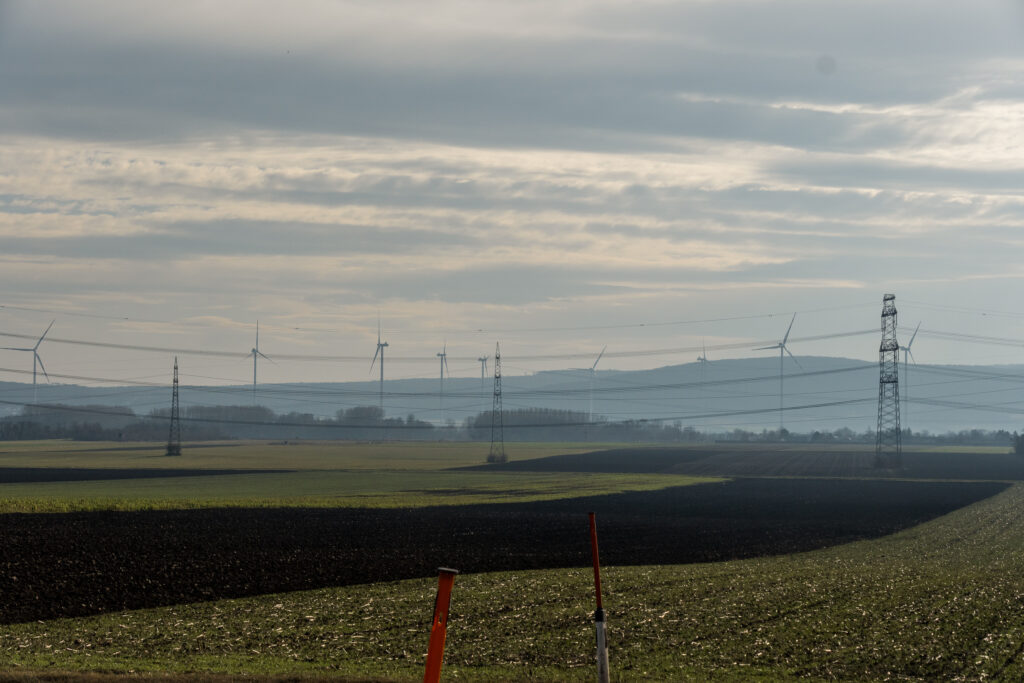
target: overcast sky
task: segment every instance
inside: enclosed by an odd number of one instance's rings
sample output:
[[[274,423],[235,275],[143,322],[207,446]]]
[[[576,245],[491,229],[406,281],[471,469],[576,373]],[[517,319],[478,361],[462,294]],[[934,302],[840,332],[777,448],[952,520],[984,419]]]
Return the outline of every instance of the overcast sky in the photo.
[[[479,376],[477,359],[502,341],[508,373],[590,365],[591,359],[530,357],[596,353],[609,346],[602,368],[640,368],[694,361],[694,351],[642,355],[633,352],[709,346],[711,359],[758,355],[743,345],[781,338],[795,310],[793,353],[877,359],[877,336],[842,336],[822,342],[798,338],[878,328],[882,294],[896,293],[903,341],[921,320],[923,330],[1024,339],[1024,266],[1024,10],[1016,0],[900,1],[489,2],[318,1],[274,2],[0,2],[0,305],[0,333],[39,334],[54,317],[53,339],[248,352],[258,319],[265,354],[363,356],[348,362],[283,361],[261,367],[265,381],[367,379],[381,314],[392,376],[435,376],[436,354],[446,342],[453,375]],[[122,378],[165,377],[170,354],[114,351],[54,341],[40,347],[50,373]],[[950,341],[924,332],[913,347],[919,362],[1024,362],[1024,348]],[[182,363],[189,381],[252,381],[246,359],[194,357]],[[0,368],[31,369],[31,354],[0,350]],[[23,338],[0,337],[3,346],[24,346]]]

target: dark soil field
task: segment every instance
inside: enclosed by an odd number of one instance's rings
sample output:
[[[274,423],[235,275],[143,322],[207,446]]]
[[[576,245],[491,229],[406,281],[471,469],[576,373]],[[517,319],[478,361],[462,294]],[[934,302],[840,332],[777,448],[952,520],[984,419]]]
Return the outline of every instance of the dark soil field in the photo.
[[[442,564],[468,572],[586,566],[589,561],[586,511],[597,511],[603,562],[611,565],[707,562],[808,550],[889,533],[912,526],[1001,491],[1004,484],[977,482],[942,482],[740,479],[732,482],[672,488],[659,491],[531,503],[407,509],[213,509],[170,511],[0,515],[0,622],[7,623],[292,590],[430,576]]]
[[[869,449],[851,450],[804,450],[769,445],[751,446],[729,444],[696,448],[662,447],[615,449],[514,461],[498,465],[482,465],[471,469],[493,469],[515,471],[560,472],[665,473],[699,476],[897,478],[978,481],[1024,481],[1024,457],[1008,453],[941,452],[903,452],[903,467],[897,470],[880,470],[873,467],[874,455]]]

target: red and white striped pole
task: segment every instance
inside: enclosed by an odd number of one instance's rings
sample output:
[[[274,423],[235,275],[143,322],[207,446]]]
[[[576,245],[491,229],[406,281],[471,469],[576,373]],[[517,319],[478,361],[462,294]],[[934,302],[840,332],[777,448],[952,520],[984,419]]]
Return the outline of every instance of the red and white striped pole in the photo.
[[[431,630],[424,679],[424,683],[439,683],[443,659],[451,595],[455,576],[459,573],[458,570],[441,567],[439,571],[439,581]]]
[[[590,533],[595,585],[596,602],[597,606],[594,616],[596,634],[598,683],[609,683],[609,666],[605,614],[603,610],[598,547],[595,517],[595,513],[589,512]]]

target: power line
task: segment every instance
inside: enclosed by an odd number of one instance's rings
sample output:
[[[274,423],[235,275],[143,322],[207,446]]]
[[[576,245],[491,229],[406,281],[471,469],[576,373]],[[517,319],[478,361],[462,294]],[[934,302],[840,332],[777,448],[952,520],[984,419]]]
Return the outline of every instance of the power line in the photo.
[[[131,319],[125,316],[117,316],[87,313],[77,311],[45,309],[37,308],[8,304],[0,304],[0,309],[16,310],[21,311],[45,313],[49,315],[64,315],[78,317],[123,321],[130,321]]]
[[[71,345],[118,350],[127,350],[160,353],[242,359],[248,358],[252,352],[232,351],[178,347],[167,347],[48,337],[46,343]],[[702,351],[703,346],[689,346],[657,349],[610,351],[604,355],[615,358],[631,358],[682,354]],[[275,352],[274,357],[280,360],[334,362],[352,362],[365,363],[369,355],[355,355],[281,354]],[[875,334],[876,329],[840,332],[792,338],[790,343],[801,343]],[[593,358],[591,353],[565,353],[561,354],[531,354],[511,355],[517,360],[568,360]],[[725,350],[748,349],[754,346],[771,342],[751,340],[706,346],[712,350]],[[433,356],[388,356],[389,362],[436,362]],[[9,332],[0,332],[0,337],[30,340],[35,340],[36,336]],[[476,362],[476,357],[454,357],[459,362]]]
[[[910,300],[903,300],[909,303],[924,308],[944,311],[964,313],[979,315],[985,317],[995,317],[1024,318],[1024,314],[1013,312],[988,309],[980,309],[972,307],[962,307],[946,305],[933,304]]]
[[[915,372],[920,371],[927,373],[931,373],[975,378],[980,379],[990,379],[1003,381],[1020,382],[1024,382],[1024,374],[979,370],[974,370],[969,368],[952,366],[918,365],[914,364],[913,368]]]
[[[935,330],[922,329],[919,331],[926,336],[949,341],[960,341],[965,342],[1018,347],[1024,347],[1024,340],[1020,339],[969,334],[965,333],[947,332]]]
[[[723,386],[776,380],[776,376],[762,375],[704,381],[665,383],[611,387],[598,387],[593,391],[598,394],[616,394],[643,391],[683,389],[705,386]],[[380,393],[369,389],[288,389],[273,385],[266,385],[260,392],[266,395],[279,394],[285,395],[293,394],[329,397],[334,396],[367,397],[376,396]],[[128,380],[54,373],[50,373],[51,377],[78,381],[151,387],[165,387],[166,383],[136,380]],[[506,390],[504,394],[516,397],[537,397],[560,396],[589,393],[589,387],[563,388],[554,389]],[[875,368],[875,364],[865,363],[851,366],[789,374],[789,378],[802,378],[858,372]],[[410,398],[433,398],[439,396],[436,391],[384,391],[385,397]],[[236,387],[213,388],[198,386],[192,388],[215,393],[247,392],[250,388],[240,385]],[[463,392],[447,392],[447,396],[455,398],[479,398],[479,390]],[[29,375],[31,371],[0,367],[0,372]],[[395,383],[404,380],[390,380]]]
[[[1020,407],[1014,408],[1009,406],[1016,404],[1020,404],[1020,401],[1008,402],[1000,404],[972,404],[963,402],[937,399],[929,399],[915,398],[909,400],[913,403],[947,408],[1003,413],[1017,415],[1024,415],[1024,407]]]
[[[760,319],[768,319],[776,317],[787,316],[793,313],[807,313],[830,312],[865,307],[871,305],[864,303],[839,306],[815,308],[792,311],[683,320],[594,325],[541,327],[529,328],[477,328],[469,330],[455,330],[455,332],[472,332],[476,333],[501,334],[520,332],[594,331],[601,330],[653,328]]]

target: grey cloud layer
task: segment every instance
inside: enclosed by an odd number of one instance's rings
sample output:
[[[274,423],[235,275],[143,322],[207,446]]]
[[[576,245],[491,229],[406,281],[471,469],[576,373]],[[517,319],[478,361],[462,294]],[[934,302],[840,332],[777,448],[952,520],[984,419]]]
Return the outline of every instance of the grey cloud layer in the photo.
[[[258,305],[319,316],[346,303],[372,315],[383,300],[411,323],[482,316],[533,315],[603,322],[609,309],[632,319],[687,310],[699,318],[716,305],[763,311],[860,288],[867,292],[925,281],[936,298],[959,296],[959,284],[981,277],[1015,278],[1024,204],[1019,122],[1024,116],[1024,16],[1010,2],[609,2],[437,3],[428,14],[414,2],[311,2],[283,8],[277,3],[40,3],[0,3],[0,244],[7,257],[0,284],[19,297],[118,297],[118,290],[173,304],[176,316],[254,317]],[[815,68],[822,54],[836,60],[832,74]],[[969,297],[1006,289],[971,285]]]
[[[566,25],[532,37],[530,23],[475,38],[439,24],[434,36],[419,27],[404,33],[402,21],[378,48],[359,32],[360,13],[353,11],[353,25],[339,25],[337,43],[305,49],[300,34],[269,51],[257,33],[249,45],[236,38],[220,45],[201,32],[124,38],[118,32],[69,34],[56,43],[46,39],[45,10],[37,8],[0,46],[0,99],[7,129],[63,135],[164,138],[248,128],[396,136],[464,144],[622,149],[663,145],[653,138],[698,137],[746,140],[814,149],[863,150],[894,144],[909,134],[905,122],[892,118],[768,108],[770,101],[806,100],[882,104],[936,101],[976,82],[972,75],[993,69],[989,60],[1020,54],[1019,36],[1001,3],[973,4],[969,18],[975,30],[961,31],[964,13],[956,4],[895,6],[890,3],[752,3],[657,4],[641,12],[603,4],[571,14]],[[836,50],[840,69],[825,79],[813,66],[819,53]],[[727,98],[720,101],[687,101],[678,95],[690,93]],[[70,5],[64,11],[79,14],[83,8]],[[523,21],[542,21],[539,14]]]

